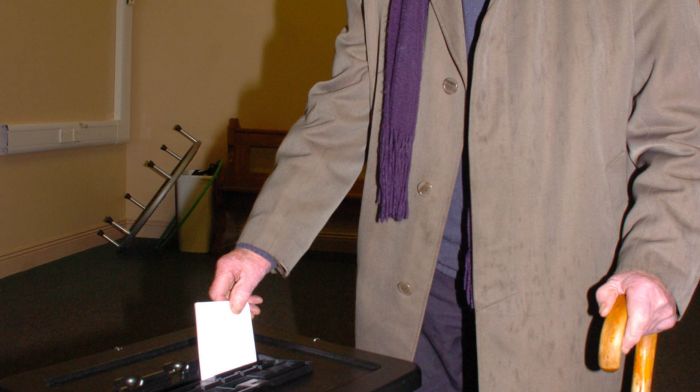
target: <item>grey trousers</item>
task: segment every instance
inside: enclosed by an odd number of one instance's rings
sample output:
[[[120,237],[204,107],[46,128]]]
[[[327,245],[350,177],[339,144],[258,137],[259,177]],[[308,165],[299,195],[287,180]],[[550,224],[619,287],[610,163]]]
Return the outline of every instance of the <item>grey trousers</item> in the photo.
[[[418,391],[422,392],[471,391],[478,391],[474,314],[472,310],[466,304],[462,278],[453,278],[441,272],[436,271],[433,281],[416,353],[414,360],[421,369],[422,386]]]

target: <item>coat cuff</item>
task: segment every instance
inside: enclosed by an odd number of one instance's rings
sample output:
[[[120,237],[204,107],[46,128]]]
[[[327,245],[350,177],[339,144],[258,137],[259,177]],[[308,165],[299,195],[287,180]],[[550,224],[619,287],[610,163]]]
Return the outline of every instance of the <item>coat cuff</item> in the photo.
[[[236,248],[240,248],[249,250],[253,252],[266,259],[271,265],[271,271],[277,271],[280,265],[276,259],[272,255],[265,251],[249,243],[240,242],[236,244]]]

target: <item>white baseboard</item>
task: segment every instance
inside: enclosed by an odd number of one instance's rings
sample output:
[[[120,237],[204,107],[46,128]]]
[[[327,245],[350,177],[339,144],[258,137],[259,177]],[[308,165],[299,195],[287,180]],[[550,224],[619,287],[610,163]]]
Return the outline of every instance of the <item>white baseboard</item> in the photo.
[[[91,248],[105,244],[105,240],[96,234],[97,230],[102,230],[113,239],[120,239],[123,235],[111,226],[102,226],[83,232],[77,233],[58,239],[6,254],[0,255],[0,278],[15,274]],[[167,226],[168,222],[155,221],[145,224],[139,233],[138,237],[151,238],[159,238]],[[128,226],[133,222],[127,222]]]

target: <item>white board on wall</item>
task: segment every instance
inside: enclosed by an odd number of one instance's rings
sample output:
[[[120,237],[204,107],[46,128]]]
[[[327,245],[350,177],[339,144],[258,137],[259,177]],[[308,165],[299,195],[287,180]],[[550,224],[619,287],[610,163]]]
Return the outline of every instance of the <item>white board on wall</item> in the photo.
[[[128,142],[130,117],[131,17],[133,0],[3,0],[0,5],[3,22],[0,26],[0,70],[0,155]]]

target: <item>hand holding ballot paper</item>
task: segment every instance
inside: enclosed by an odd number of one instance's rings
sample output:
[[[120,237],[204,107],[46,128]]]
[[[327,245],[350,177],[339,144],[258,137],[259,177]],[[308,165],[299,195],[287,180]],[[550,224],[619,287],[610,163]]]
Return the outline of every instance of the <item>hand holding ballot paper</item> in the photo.
[[[247,302],[250,306],[250,314],[254,317],[261,313],[258,305],[262,303],[262,298],[251,294],[258,284],[272,268],[271,263],[261,256],[250,250],[242,248],[236,248],[235,250],[221,257],[218,261],[215,276],[209,290],[209,297],[215,301],[229,301],[231,309],[234,313],[239,313]]]

